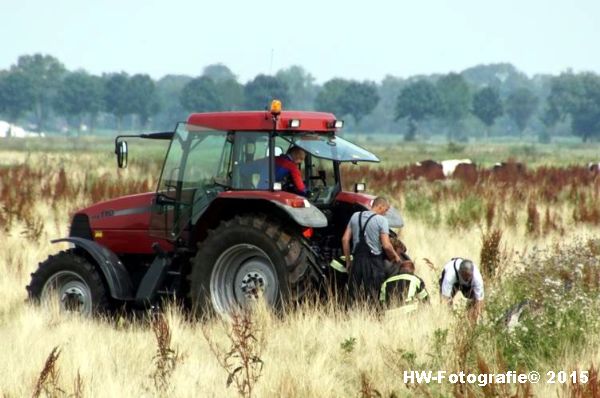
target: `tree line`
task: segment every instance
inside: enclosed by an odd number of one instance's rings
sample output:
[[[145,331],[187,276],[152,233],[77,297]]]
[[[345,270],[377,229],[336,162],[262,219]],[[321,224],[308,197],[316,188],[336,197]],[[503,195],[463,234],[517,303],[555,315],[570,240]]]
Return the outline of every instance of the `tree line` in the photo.
[[[168,75],[156,81],[146,74],[108,73],[94,75],[82,70],[69,71],[58,59],[50,55],[34,54],[21,56],[9,69],[0,71],[0,117],[13,123],[24,123],[40,131],[73,131],[86,127],[90,130],[155,129],[169,129],[178,121],[185,120],[190,112],[264,109],[273,98],[281,99],[285,109],[315,110],[332,112],[345,121],[349,131],[403,134],[405,140],[423,139],[433,135],[445,134],[449,140],[465,140],[472,137],[485,139],[491,136],[536,136],[544,142],[555,136],[572,134],[581,137],[583,141],[600,138],[600,76],[592,72],[578,73],[567,71],[558,75],[536,75],[530,78],[510,64],[478,65],[458,73],[415,76],[406,79],[388,75],[380,82],[334,78],[320,85],[310,73],[299,65],[279,70],[273,75],[260,74],[243,84],[225,64],[207,65],[198,76]]]

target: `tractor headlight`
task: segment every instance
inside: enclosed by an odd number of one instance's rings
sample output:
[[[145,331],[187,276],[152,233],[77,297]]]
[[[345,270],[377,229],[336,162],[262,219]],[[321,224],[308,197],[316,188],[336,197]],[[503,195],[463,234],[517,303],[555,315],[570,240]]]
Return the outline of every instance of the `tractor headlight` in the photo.
[[[343,120],[335,120],[333,121],[328,123],[328,127],[330,128],[334,128],[339,129],[343,128],[344,122]]]

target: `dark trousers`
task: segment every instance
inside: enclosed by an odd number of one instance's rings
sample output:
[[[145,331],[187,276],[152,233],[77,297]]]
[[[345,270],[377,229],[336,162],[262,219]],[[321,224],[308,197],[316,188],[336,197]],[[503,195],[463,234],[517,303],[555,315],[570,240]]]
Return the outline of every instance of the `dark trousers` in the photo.
[[[374,304],[379,303],[379,294],[382,284],[385,279],[385,274],[384,259],[382,255],[373,255],[369,253],[355,253],[350,273],[349,286],[349,291],[352,301],[364,300]]]

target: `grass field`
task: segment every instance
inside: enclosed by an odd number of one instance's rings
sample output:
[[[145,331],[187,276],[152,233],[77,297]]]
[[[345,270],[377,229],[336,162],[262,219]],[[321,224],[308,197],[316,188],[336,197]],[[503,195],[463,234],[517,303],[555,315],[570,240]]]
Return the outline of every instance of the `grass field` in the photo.
[[[260,308],[250,319],[240,319],[232,325],[214,319],[192,323],[176,308],[166,308],[164,317],[143,320],[117,316],[105,319],[87,319],[59,313],[56,308],[38,307],[27,304],[25,287],[38,263],[60,248],[48,240],[67,235],[70,213],[94,202],[124,194],[154,190],[160,170],[161,148],[130,144],[130,168],[117,171],[111,141],[86,138],[81,140],[8,140],[0,149],[0,284],[3,294],[0,303],[0,397],[53,396],[72,397],[204,397],[239,396],[235,381],[227,388],[227,367],[220,364],[240,329],[246,328],[256,336],[256,341],[246,339],[248,352],[261,359],[262,371],[251,384],[254,397],[424,397],[522,397],[529,396],[594,397],[591,387],[598,379],[583,385],[545,383],[489,387],[467,386],[463,388],[447,383],[406,387],[402,379],[404,370],[439,370],[481,373],[512,370],[538,371],[544,376],[547,371],[587,371],[600,362],[600,242],[600,180],[579,166],[595,159],[599,147],[574,144],[524,145],[516,143],[467,145],[378,143],[357,137],[384,160],[382,167],[348,171],[347,185],[359,178],[367,180],[370,192],[386,194],[402,212],[406,225],[400,233],[432,295],[432,305],[409,317],[390,312],[380,317],[367,308],[344,311],[329,303],[307,304],[280,317]],[[458,255],[485,263],[487,305],[483,320],[477,326],[465,325],[462,302],[451,313],[438,304],[437,279],[443,263]],[[481,172],[476,182],[405,180],[402,168],[412,161],[426,159],[470,158],[485,166],[511,158],[528,164],[527,174],[498,179]],[[500,319],[507,309],[525,299],[536,301],[518,327],[509,330]],[[258,371],[258,362],[248,365],[249,372]]]

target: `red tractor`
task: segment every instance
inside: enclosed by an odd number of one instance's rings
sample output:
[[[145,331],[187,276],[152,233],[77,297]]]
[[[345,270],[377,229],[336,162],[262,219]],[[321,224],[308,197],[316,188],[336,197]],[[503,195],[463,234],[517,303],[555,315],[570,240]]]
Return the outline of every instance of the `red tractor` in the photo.
[[[261,296],[274,308],[285,302],[300,300],[312,286],[324,286],[334,271],[328,264],[341,255],[341,237],[351,215],[370,206],[373,197],[363,194],[364,184],[355,184],[355,192],[343,192],[339,165],[344,162],[379,162],[378,157],[335,134],[343,125],[332,113],[281,111],[280,103],[274,101],[270,111],[199,113],[191,114],[186,123],[179,123],[173,132],[120,136],[114,140],[119,167],[127,167],[127,137],[170,140],[157,191],[122,197],[96,204],[79,211],[73,216],[69,237],[52,241],[70,243],[71,248],[51,256],[39,265],[27,289],[32,301],[55,300],[62,309],[89,314],[107,311],[121,306],[146,307],[154,305],[166,297],[177,297],[196,311],[208,310],[223,314],[243,306]],[[293,146],[301,147],[307,155],[300,169],[309,194],[305,197],[289,191],[286,181],[276,181],[275,157]],[[392,208],[387,215],[391,227],[401,227],[403,223],[399,214]]]

